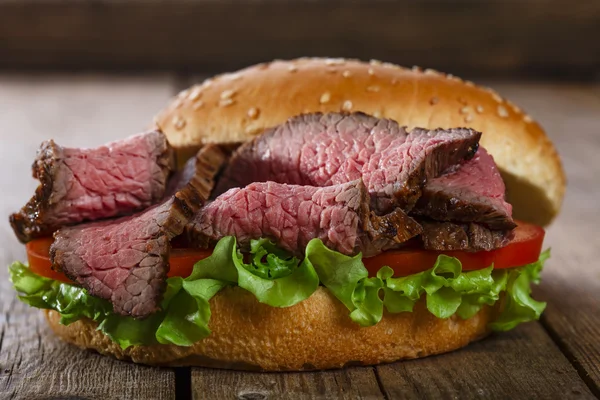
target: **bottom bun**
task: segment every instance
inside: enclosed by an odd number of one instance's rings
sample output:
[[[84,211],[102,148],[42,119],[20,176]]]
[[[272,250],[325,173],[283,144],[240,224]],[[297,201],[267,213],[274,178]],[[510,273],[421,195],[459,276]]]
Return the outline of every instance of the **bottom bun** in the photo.
[[[67,342],[121,359],[152,365],[179,366],[203,366],[234,369],[279,371],[339,368],[348,365],[370,365],[443,353],[463,347],[489,333],[487,326],[496,316],[500,302],[494,307],[486,306],[470,319],[464,320],[455,315],[447,319],[439,319],[427,311],[423,300],[417,303],[413,312],[394,314],[385,312],[382,320],[373,327],[361,327],[350,320],[347,308],[322,286],[307,300],[288,308],[276,308],[259,303],[253,295],[238,287],[230,287],[221,291],[210,301],[212,314],[209,326],[212,331],[211,335],[190,347],[170,345],[135,346],[123,350],[102,333],[96,330],[96,323],[90,320],[81,320],[65,327],[59,323],[60,315],[53,311],[46,311],[49,324],[56,334]]]

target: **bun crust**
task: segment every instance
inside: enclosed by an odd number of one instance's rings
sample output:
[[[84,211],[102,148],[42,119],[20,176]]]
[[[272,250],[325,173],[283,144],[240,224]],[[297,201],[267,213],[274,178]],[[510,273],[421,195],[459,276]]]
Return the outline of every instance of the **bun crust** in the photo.
[[[67,326],[59,324],[60,315],[53,311],[46,311],[48,322],[56,334],[64,340],[83,348],[96,350],[100,353],[143,364],[173,366],[205,366],[221,368],[247,369],[277,371],[339,368],[351,364],[370,365],[443,353],[460,348],[488,334],[487,324],[494,319],[500,303],[493,307],[486,306],[472,318],[463,320],[456,316],[446,319],[438,319],[427,311],[423,300],[417,304],[413,313],[385,314],[381,322],[372,327],[362,328],[350,320],[347,309],[326,289],[321,287],[307,300],[288,308],[275,308],[259,303],[251,293],[237,287],[229,287],[218,293],[211,301],[212,316],[210,322],[211,335],[190,347],[180,347],[172,345],[134,346],[124,350],[96,329],[96,324],[90,320],[82,320]]]
[[[558,154],[540,126],[516,106],[489,89],[479,87],[470,82],[431,70],[407,69],[386,63],[376,62],[366,63],[354,60],[304,58],[290,61],[276,61],[247,68],[237,72],[218,76],[181,92],[168,107],[157,115],[155,122],[165,133],[182,158],[187,158],[205,143],[232,144],[249,140],[267,128],[280,124],[292,116],[307,112],[360,111],[379,117],[389,118],[409,127],[439,128],[470,127],[483,132],[481,143],[493,156],[503,175],[516,218],[543,225],[549,224],[561,207],[565,189],[565,176]]]

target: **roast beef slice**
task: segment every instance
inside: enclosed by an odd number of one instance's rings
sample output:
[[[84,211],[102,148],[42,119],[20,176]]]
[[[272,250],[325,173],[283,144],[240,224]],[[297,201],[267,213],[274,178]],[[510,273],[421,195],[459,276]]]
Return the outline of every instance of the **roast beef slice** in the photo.
[[[169,268],[170,240],[181,234],[185,226],[194,216],[208,198],[213,185],[213,179],[225,157],[216,146],[208,146],[199,151],[195,159],[191,160],[186,167],[191,173],[183,174],[188,177],[186,184],[172,196],[161,203],[134,215],[116,219],[63,228],[55,233],[55,240],[51,248],[51,257],[53,268],[62,271],[70,278],[86,289],[93,295],[111,301],[116,313],[142,318],[158,310]]]
[[[92,149],[64,148],[50,140],[42,143],[33,166],[33,176],[39,180],[40,184],[31,200],[18,212],[10,215],[10,222],[17,236],[23,243],[41,236],[47,236],[60,227],[128,214],[144,209],[158,202],[163,198],[169,175],[174,164],[173,152],[162,132],[152,131]]]

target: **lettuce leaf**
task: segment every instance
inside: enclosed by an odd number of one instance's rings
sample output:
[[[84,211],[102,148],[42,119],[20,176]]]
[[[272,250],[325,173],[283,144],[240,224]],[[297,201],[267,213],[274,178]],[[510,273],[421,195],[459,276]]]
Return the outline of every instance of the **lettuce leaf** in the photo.
[[[383,313],[383,303],[379,296],[379,291],[382,287],[382,281],[377,278],[368,279],[368,272],[362,262],[361,254],[351,257],[329,249],[318,239],[312,239],[307,245],[303,264],[307,264],[314,268],[323,286],[327,287],[337,299],[341,301],[351,312],[350,318],[362,326],[372,326],[381,320]]]
[[[232,255],[233,263],[237,271],[238,277],[237,284],[242,288],[254,294],[258,301],[274,307],[288,307],[298,303],[310,297],[319,286],[319,278],[313,266],[309,263],[301,262],[286,252],[278,248],[271,242],[265,239],[251,241],[251,262],[246,265],[242,254],[234,247]]]
[[[264,239],[252,241],[249,255],[245,257],[238,251],[235,237],[225,237],[218,242],[211,256],[196,263],[190,276],[169,278],[160,311],[143,320],[115,314],[110,302],[91,296],[84,288],[42,277],[32,272],[26,265],[16,262],[9,267],[11,280],[22,301],[34,307],[55,310],[61,314],[61,323],[67,325],[85,317],[98,322],[98,329],[124,348],[134,345],[169,344],[189,346],[210,334],[210,299],[224,287],[236,285],[252,293],[259,301],[274,307],[289,307],[311,296],[320,284],[328,288],[334,296],[348,308],[350,319],[362,326],[373,326],[381,320],[385,308],[389,313],[412,312],[415,303],[424,297],[428,311],[439,318],[447,318],[455,314],[464,319],[472,317],[485,305],[491,305],[499,300],[501,293],[505,292],[504,310],[490,328],[497,330],[510,330],[520,323],[538,319],[546,305],[531,298],[531,283],[539,283],[541,269],[549,256],[549,251],[543,252],[537,262],[516,268],[496,270],[492,266],[480,270],[463,272],[459,259],[440,255],[432,268],[423,272],[404,277],[394,278],[392,268],[382,267],[375,277],[369,277],[360,254],[352,257],[330,250],[318,238],[310,241],[302,261]]]
[[[512,329],[521,323],[539,319],[546,306],[546,302],[541,302],[534,300],[531,296],[531,283],[539,284],[540,280],[540,273],[543,267],[544,262],[551,256],[548,250],[541,254],[537,262],[522,267],[509,270],[505,270],[507,275],[506,280],[506,300],[503,311],[496,321],[490,324],[491,329],[498,331],[506,331]]]

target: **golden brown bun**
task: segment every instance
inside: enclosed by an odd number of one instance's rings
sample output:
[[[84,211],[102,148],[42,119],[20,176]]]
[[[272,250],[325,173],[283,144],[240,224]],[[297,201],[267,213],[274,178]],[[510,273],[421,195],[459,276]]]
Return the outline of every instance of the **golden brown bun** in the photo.
[[[380,62],[365,63],[353,60],[323,59],[299,59],[291,61],[277,61],[250,67],[235,73],[222,75],[181,92],[173,102],[156,117],[156,123],[163,129],[172,145],[185,157],[190,156],[203,143],[233,143],[247,141],[267,128],[281,123],[294,115],[307,112],[358,111],[395,120],[402,126],[432,128],[471,127],[484,133],[481,143],[494,157],[504,177],[508,190],[508,200],[514,205],[514,217],[542,225],[548,225],[560,209],[565,189],[565,177],[558,154],[540,126],[513,104],[503,99],[492,90],[476,86],[470,82],[430,70],[407,69]]]
[[[143,364],[177,366],[206,366],[224,368],[273,370],[271,371],[339,368],[348,364],[375,364],[403,359],[422,357],[458,349],[488,334],[486,326],[495,317],[496,309],[486,306],[472,318],[463,320],[456,316],[446,319],[438,319],[427,311],[423,301],[419,302],[412,313],[384,314],[383,320],[373,327],[362,328],[350,320],[347,308],[322,286],[308,299],[290,308],[275,308],[259,303],[251,293],[237,287],[230,287],[219,292],[210,302],[212,314],[210,322],[211,335],[191,347],[180,347],[172,345],[136,346],[124,350],[96,329],[96,324],[89,320],[77,322],[65,327],[59,323],[60,315],[53,311],[46,312],[49,323],[56,334],[64,340],[77,346]]]

